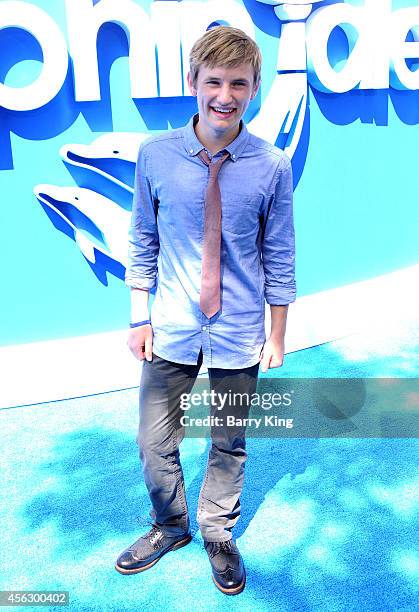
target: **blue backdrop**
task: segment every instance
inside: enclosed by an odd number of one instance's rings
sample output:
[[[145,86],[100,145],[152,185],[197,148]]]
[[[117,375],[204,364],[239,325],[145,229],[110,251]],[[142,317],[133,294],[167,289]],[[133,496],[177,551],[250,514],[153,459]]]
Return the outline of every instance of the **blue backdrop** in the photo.
[[[0,244],[2,267],[2,315],[0,319],[0,342],[4,345],[108,331],[127,326],[129,293],[121,279],[124,268],[97,252],[97,264],[89,262],[73,239],[75,233],[34,196],[35,185],[79,186],[105,195],[125,210],[130,208],[131,192],[92,172],[64,163],[58,152],[67,143],[90,144],[100,135],[111,132],[155,132],[183,125],[196,110],[195,98],[188,95],[132,99],[128,62],[129,37],[120,25],[108,22],[99,29],[98,48],[101,100],[76,102],[71,56],[67,76],[59,93],[48,103],[36,109],[19,111],[0,107]],[[417,90],[355,88],[343,93],[320,92],[309,83],[304,125],[292,160],[295,178],[295,209],[298,295],[301,296],[371,278],[418,262],[418,191],[417,152],[419,112],[419,94]],[[42,47],[31,34],[20,27],[1,26],[3,6],[19,3],[0,3],[0,81],[11,87],[22,87],[36,80],[42,68]],[[273,6],[252,0],[237,3],[251,18],[264,60],[261,92],[244,117],[248,122],[257,117],[275,80],[278,48],[283,22],[275,15]],[[327,53],[337,72],[343,69],[354,48],[341,27],[334,28],[329,40]],[[64,1],[19,2],[22,12],[29,3],[42,9],[55,20],[65,40],[69,39]],[[133,163],[127,161],[119,167],[112,168],[128,184],[132,179]],[[78,227],[93,243],[98,239],[86,218],[79,214]],[[392,10],[418,6],[416,1],[400,0],[392,2]],[[326,1],[312,7],[315,12],[341,2]],[[280,133],[277,116],[271,113],[272,130]],[[149,11],[152,3],[140,0],[134,3]],[[406,41],[418,40],[413,25]],[[412,72],[417,68],[414,58],[408,61]],[[345,3],[362,8],[362,0]],[[276,144],[287,144],[279,133]],[[102,160],[102,169],[106,170],[106,160]],[[390,295],[389,300],[397,301],[397,296]]]

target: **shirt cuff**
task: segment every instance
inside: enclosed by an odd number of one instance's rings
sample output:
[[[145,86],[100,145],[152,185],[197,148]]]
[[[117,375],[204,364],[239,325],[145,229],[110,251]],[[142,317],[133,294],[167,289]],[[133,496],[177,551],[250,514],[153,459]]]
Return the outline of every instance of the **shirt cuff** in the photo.
[[[156,279],[144,278],[138,278],[126,276],[125,279],[125,284],[127,287],[139,289],[146,289],[150,290],[154,288],[156,284]]]
[[[286,286],[282,285],[281,287],[265,287],[265,299],[268,304],[273,306],[278,305],[285,306],[296,301],[296,289],[295,285]]]

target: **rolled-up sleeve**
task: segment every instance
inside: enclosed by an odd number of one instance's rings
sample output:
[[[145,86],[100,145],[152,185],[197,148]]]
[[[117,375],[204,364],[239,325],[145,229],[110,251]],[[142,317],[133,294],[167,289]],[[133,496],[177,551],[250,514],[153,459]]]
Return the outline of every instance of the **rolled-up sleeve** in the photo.
[[[292,167],[288,157],[284,155],[281,159],[274,180],[274,190],[267,216],[262,246],[262,257],[265,279],[265,285],[264,290],[266,302],[271,305],[286,305],[296,300],[295,266],[295,243],[293,213],[293,192]]]
[[[156,216],[158,203],[153,197],[151,185],[148,177],[150,176],[146,151],[147,140],[140,147],[136,166],[134,195],[128,244],[128,263],[125,276],[125,283],[128,287],[143,289],[151,289],[155,287],[157,276],[157,261],[159,250],[159,241]]]

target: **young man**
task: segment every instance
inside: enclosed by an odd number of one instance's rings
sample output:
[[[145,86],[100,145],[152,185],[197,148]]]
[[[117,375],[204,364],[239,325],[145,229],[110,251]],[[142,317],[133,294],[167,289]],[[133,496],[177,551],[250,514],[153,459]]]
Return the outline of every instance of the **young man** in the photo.
[[[144,361],[140,386],[140,420],[137,441],[151,503],[152,529],[119,555],[115,569],[126,574],[141,572],[153,566],[166,552],[182,547],[191,541],[188,511],[178,447],[185,434],[180,422],[180,396],[192,390],[202,362],[208,367],[211,389],[230,398],[237,392],[250,399],[255,391],[260,363],[263,371],[282,365],[287,308],[295,298],[291,165],[284,152],[249,133],[241,118],[260,87],[261,50],[243,31],[222,25],[207,31],[191,49],[188,82],[192,94],[197,97],[198,112],[186,126],[149,139],[139,148],[130,243],[130,259],[125,282],[131,287],[132,319],[128,344],[135,357]],[[220,412],[214,402],[210,413],[224,418],[211,428],[212,444],[198,506],[197,519],[212,568],[215,586],[228,595],[243,591],[246,576],[243,561],[230,533],[239,518],[245,460],[245,426],[226,426],[226,415],[247,418],[250,402],[226,402]],[[265,339],[265,299],[271,306],[271,334]],[[157,284],[157,290],[149,321],[148,293]]]

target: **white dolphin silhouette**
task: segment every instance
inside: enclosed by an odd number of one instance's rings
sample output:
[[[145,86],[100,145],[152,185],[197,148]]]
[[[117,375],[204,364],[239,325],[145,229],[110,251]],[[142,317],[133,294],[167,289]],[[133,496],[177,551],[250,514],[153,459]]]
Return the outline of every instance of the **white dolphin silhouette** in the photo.
[[[98,137],[91,144],[67,144],[62,146],[59,153],[64,161],[69,164],[87,169],[97,173],[133,193],[133,183],[124,178],[115,175],[116,166],[117,162],[124,162],[134,166],[137,160],[139,145],[150,136],[146,133],[121,133],[111,132]],[[113,166],[112,171],[109,171],[109,166]]]
[[[128,254],[128,244],[127,240],[131,213],[125,210],[108,198],[90,189],[75,187],[60,187],[48,184],[39,184],[34,189],[34,193],[40,202],[51,209],[56,214],[74,231],[74,238],[84,256],[92,263],[96,263],[95,250],[99,251],[126,267]]]

